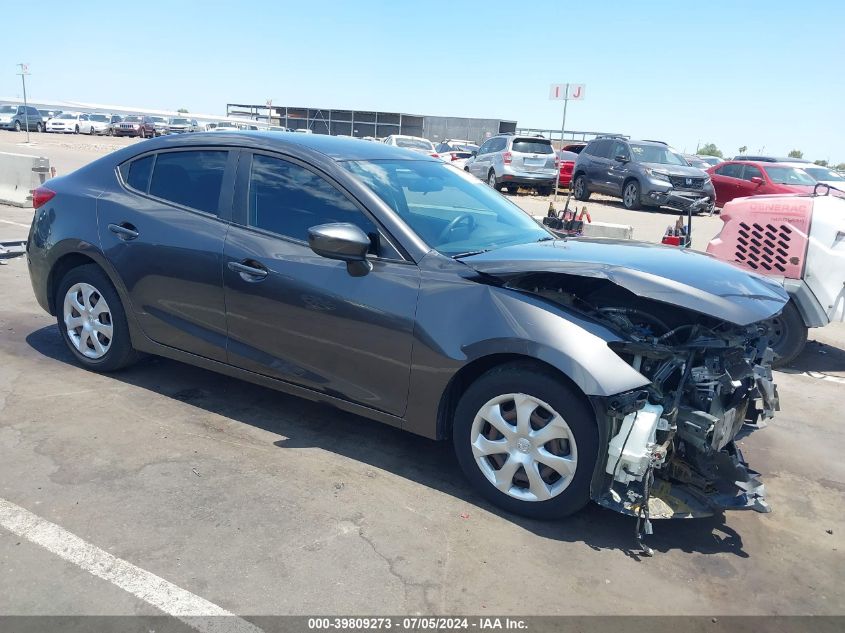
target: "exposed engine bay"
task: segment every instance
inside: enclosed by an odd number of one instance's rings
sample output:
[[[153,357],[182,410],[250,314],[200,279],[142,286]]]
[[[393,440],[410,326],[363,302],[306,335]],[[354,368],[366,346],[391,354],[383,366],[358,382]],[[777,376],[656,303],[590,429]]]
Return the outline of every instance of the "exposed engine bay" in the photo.
[[[739,325],[675,305],[636,295],[604,279],[547,273],[534,273],[510,278],[505,286],[534,294],[603,324],[623,340],[608,343],[615,352],[652,383],[646,387],[593,402],[600,419],[606,420],[605,455],[600,455],[592,485],[592,498],[603,506],[643,519],[645,533],[650,533],[649,518],[686,518],[707,516],[730,508],[770,512],[758,474],[749,468],[735,442],[742,433],[759,427],[780,408],[771,370],[772,352],[767,346],[763,324]]]

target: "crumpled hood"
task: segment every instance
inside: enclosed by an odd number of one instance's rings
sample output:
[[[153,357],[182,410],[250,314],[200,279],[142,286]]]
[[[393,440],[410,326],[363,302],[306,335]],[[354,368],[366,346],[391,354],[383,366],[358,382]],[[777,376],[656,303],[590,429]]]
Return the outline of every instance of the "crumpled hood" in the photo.
[[[476,271],[505,281],[525,274],[544,272],[605,279],[637,295],[685,308],[739,325],[746,325],[772,317],[781,311],[789,298],[782,286],[775,281],[713,258],[707,254],[680,248],[627,240],[577,238],[577,239],[545,241],[507,247],[463,258],[463,262]]]

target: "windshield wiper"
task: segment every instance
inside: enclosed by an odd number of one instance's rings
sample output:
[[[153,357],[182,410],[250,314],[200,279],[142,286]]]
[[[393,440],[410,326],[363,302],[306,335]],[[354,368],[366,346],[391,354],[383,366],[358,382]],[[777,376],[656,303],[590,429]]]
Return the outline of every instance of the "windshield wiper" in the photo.
[[[538,239],[537,242],[552,241],[559,239],[552,236],[545,236]]]
[[[492,249],[483,249],[479,250],[475,250],[457,254],[452,256],[453,259],[458,259],[466,257],[481,254],[487,252]]]

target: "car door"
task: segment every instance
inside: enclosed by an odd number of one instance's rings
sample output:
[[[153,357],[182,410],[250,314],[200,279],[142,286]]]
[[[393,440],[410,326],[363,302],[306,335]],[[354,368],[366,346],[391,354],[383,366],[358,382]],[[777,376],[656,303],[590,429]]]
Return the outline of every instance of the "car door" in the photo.
[[[724,163],[715,169],[711,178],[716,194],[716,202],[717,206],[721,207],[726,203],[740,195],[738,187],[741,180],[742,170],[742,163]]]
[[[744,164],[740,180],[736,185],[737,197],[745,197],[770,193],[767,189],[766,183],[767,181],[761,169],[754,165]],[[760,178],[762,183],[756,182],[752,182],[752,178]]]
[[[621,196],[625,179],[629,172],[629,162],[631,158],[630,152],[627,144],[621,141],[613,141],[609,157],[609,164],[607,172],[607,186],[610,193],[617,196]],[[622,161],[616,160],[616,156],[621,156],[626,159]]]
[[[225,239],[223,272],[229,336],[228,353],[229,364],[399,416],[404,413],[409,381],[414,321],[419,285],[419,268],[401,257],[384,231],[356,201],[323,174],[296,159],[269,153],[243,151],[239,163],[235,200],[235,221]],[[373,239],[372,271],[362,277],[351,276],[345,263],[316,255],[307,244],[308,227],[332,222],[350,222],[362,228]]]
[[[484,161],[489,158],[488,154],[489,154],[493,139],[489,139],[481,145],[474,160],[470,164],[469,168],[471,173],[477,177],[485,180],[487,172],[484,166]]]
[[[90,125],[89,120],[89,115],[85,114],[79,116],[77,123],[80,133],[88,133]]]
[[[230,216],[236,154],[225,148],[210,147],[172,150],[146,154],[122,164],[119,169],[120,187],[106,192],[98,199],[98,224],[101,243],[105,256],[117,272],[128,294],[131,309],[145,335],[157,343],[219,361],[226,361],[226,322],[222,282],[222,263],[223,245]]]
[[[611,165],[609,158],[613,143],[612,139],[603,139],[598,141],[592,151],[591,159],[587,168],[587,175],[590,189],[594,191],[608,193],[610,188],[608,182],[608,171]]]

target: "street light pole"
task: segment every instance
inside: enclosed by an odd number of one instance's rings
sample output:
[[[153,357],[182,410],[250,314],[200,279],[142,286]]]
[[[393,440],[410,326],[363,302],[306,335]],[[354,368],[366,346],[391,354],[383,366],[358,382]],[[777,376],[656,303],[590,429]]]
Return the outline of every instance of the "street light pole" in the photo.
[[[26,134],[26,142],[28,145],[30,141],[29,134],[28,111],[25,81],[25,77],[28,73],[28,64],[24,63],[17,64],[20,68],[20,75],[22,79],[24,106],[24,114]]]

